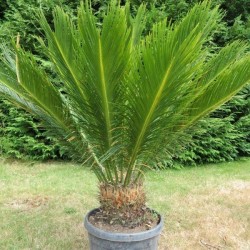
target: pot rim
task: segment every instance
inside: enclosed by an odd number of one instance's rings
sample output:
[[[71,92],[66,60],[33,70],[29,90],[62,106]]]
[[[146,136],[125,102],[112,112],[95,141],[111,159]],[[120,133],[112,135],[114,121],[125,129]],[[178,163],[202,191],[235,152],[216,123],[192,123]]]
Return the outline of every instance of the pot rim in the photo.
[[[90,215],[91,215],[100,208],[96,208],[88,212],[84,219],[84,225],[89,234],[102,239],[113,241],[127,242],[138,241],[149,239],[157,236],[161,233],[163,226],[163,220],[162,216],[158,213],[159,217],[159,223],[153,228],[149,230],[144,231],[135,233],[119,233],[107,231],[105,231],[96,227],[92,224],[90,223],[88,219]]]

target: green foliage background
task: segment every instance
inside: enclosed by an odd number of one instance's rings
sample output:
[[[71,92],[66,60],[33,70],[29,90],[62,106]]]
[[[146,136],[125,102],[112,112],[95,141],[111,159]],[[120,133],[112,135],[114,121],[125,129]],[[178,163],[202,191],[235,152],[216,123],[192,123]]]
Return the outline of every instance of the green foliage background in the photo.
[[[188,135],[192,139],[185,149],[173,155],[172,158],[160,163],[163,167],[171,166],[175,163],[186,165],[200,163],[229,161],[234,160],[241,156],[250,156],[250,100],[249,102],[250,88],[248,86],[232,100],[198,124],[197,128]],[[70,159],[70,155],[66,149],[58,143],[56,139],[48,137],[45,130],[40,127],[39,121],[24,111],[17,109],[0,96],[0,154],[11,157],[23,159],[43,160],[52,159]],[[57,5],[63,6],[63,8],[73,16],[81,0],[19,0],[15,1],[7,0],[0,1],[0,43],[4,43],[9,44],[14,41],[18,32],[21,36],[21,44],[24,48],[37,54],[37,59],[43,67],[52,72],[54,72],[41,53],[39,46],[36,40],[36,36],[43,36],[40,30],[38,21],[36,19],[36,13],[42,9],[48,20],[52,20],[52,10]],[[228,42],[237,39],[250,40],[250,4],[248,0],[231,1],[225,0],[213,0],[214,4],[220,3],[222,9],[225,13],[224,20],[218,27],[214,40],[208,46],[215,48],[223,46]],[[158,21],[166,17],[174,22],[179,20],[198,0],[150,0],[145,2],[148,10],[147,15],[147,33],[154,22]],[[94,0],[92,3],[93,9],[100,21],[101,26],[103,14],[108,5],[109,0]],[[131,0],[133,12],[135,12],[140,4],[146,1],[136,0]]]
[[[41,160],[52,159],[67,159],[67,153],[65,152],[65,148],[59,145],[55,138],[52,138],[47,135],[45,130],[39,126],[39,121],[26,112],[11,105],[8,101],[1,99],[0,102],[0,122],[1,120],[0,129],[0,153],[12,158],[23,159]]]

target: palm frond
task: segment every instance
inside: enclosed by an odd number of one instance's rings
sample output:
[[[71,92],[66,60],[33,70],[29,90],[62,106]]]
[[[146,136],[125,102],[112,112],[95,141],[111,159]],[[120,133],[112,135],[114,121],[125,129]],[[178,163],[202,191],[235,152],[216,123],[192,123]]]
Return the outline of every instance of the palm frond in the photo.
[[[186,126],[186,127],[195,122],[202,117],[203,117],[227,101],[239,91],[245,84],[249,83],[250,75],[250,55],[247,55],[239,59],[232,64],[227,67],[222,71],[218,74],[211,78],[211,74],[206,80],[208,81],[203,83],[205,87],[204,87],[199,95],[194,99],[189,108],[190,112],[189,115],[190,119]],[[221,62],[221,56],[220,59]]]
[[[57,8],[54,15],[54,32],[51,28],[42,14],[41,17],[41,23],[46,35],[49,47],[45,48],[63,82],[65,90],[71,104],[75,118],[81,124],[81,128],[96,155],[103,158],[118,150],[113,150],[117,137],[114,132],[117,126],[117,117],[119,112],[115,109],[117,105],[121,105],[122,83],[129,70],[132,44],[132,39],[136,44],[141,34],[143,25],[141,21],[144,7],[140,7],[140,11],[134,21],[131,17],[128,24],[128,20],[126,7],[118,7],[116,1],[111,1],[108,12],[103,21],[101,32],[96,25],[96,21],[87,2],[81,5],[78,12],[78,19],[76,24],[72,23],[68,15],[61,9]],[[109,179],[111,182],[114,178],[110,175]]]
[[[127,22],[132,30],[132,35],[131,39],[132,41],[132,45],[135,46],[139,44],[141,40],[141,36],[145,28],[146,23],[145,14],[146,9],[146,5],[142,4],[139,7],[136,15],[135,18],[132,18],[130,12],[130,5],[128,2],[125,7],[125,9],[127,17]]]
[[[28,100],[28,96],[24,88],[18,83],[18,79],[17,75],[16,70],[15,54],[10,50],[3,46],[1,49],[3,53],[3,55],[1,59],[0,76],[0,93],[4,94],[4,96],[10,100],[14,101],[17,105],[25,109],[30,112],[35,113],[39,112],[38,111],[38,107]]]
[[[204,57],[206,56],[206,51],[201,49],[209,34],[215,25],[220,16],[216,10],[210,10],[207,6],[207,1],[191,10],[188,16],[175,26],[170,25],[166,28],[165,21],[154,26],[152,34],[146,37],[145,41],[141,46],[138,56],[139,64],[137,71],[140,75],[135,78],[136,72],[132,72],[135,80],[131,86],[129,95],[133,115],[130,118],[129,128],[131,128],[131,146],[129,168],[132,168],[139,155],[143,153],[149,152],[149,148],[162,141],[161,136],[171,130],[175,123],[173,122],[179,112],[186,104],[188,100],[194,84],[193,80],[202,65]],[[127,181],[130,180],[130,174],[127,174]],[[133,94],[135,88],[138,92]]]
[[[28,111],[34,113],[43,120],[57,127],[56,131],[63,130],[62,134],[65,140],[70,133],[69,127],[72,126],[72,121],[69,120],[68,107],[66,107],[60,97],[59,93],[48,80],[43,73],[39,71],[39,68],[31,58],[31,55],[26,54],[19,50],[16,53],[18,60],[18,68],[14,63],[13,54],[9,51],[5,51],[5,55],[8,60],[3,60],[4,64],[0,69],[0,87],[1,93],[4,93],[6,97]],[[18,70],[18,77],[17,78],[17,72]]]
[[[10,51],[4,49],[4,54],[5,56],[2,61],[2,67],[0,67],[0,93],[4,94],[5,97],[20,107],[34,114],[42,120],[44,126],[49,129],[50,133],[70,145],[72,151],[76,154],[75,158],[80,161],[86,152],[91,155],[98,167],[94,171],[100,180],[106,180],[105,174],[103,172],[103,168],[98,159],[97,159],[85,137],[75,120],[70,109],[70,106],[67,101],[53,85],[49,80],[46,75],[39,67],[36,63],[33,56],[28,53],[26,53],[19,48],[16,48],[16,63],[14,63],[14,54]]]

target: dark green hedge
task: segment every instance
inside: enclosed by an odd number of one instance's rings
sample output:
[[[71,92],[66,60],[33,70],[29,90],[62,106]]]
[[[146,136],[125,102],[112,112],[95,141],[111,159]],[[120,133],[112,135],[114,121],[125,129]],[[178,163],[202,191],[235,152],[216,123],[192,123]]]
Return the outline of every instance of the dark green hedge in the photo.
[[[192,136],[192,142],[188,144],[185,150],[183,150],[181,154],[174,156],[174,160],[183,165],[188,165],[217,162],[231,161],[243,156],[250,156],[250,98],[250,85],[243,90],[228,103],[212,114],[207,118],[199,122],[195,131]]]
[[[0,100],[0,122],[1,120],[0,129],[0,154],[13,158],[22,159],[38,160],[59,159],[67,159],[69,158],[65,148],[59,145],[56,139],[47,136],[46,131],[40,125],[39,121],[24,111],[16,108],[7,101],[5,100]]]

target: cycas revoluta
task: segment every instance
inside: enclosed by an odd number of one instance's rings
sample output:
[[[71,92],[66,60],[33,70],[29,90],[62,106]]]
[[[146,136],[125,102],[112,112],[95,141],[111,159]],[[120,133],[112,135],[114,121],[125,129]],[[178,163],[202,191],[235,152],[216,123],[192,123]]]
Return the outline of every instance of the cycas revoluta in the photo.
[[[154,159],[161,159],[177,147],[183,133],[198,120],[227,101],[243,87],[250,79],[250,59],[245,42],[236,41],[222,49],[218,54],[210,55],[205,45],[221,18],[218,6],[212,9],[208,0],[198,4],[176,25],[165,20],[154,25],[151,32],[143,37],[145,7],[141,5],[135,17],[131,17],[129,4],[122,6],[116,1],[111,1],[108,12],[104,18],[101,26],[96,24],[96,20],[87,1],[79,7],[77,22],[73,22],[67,14],[59,7],[55,8],[53,30],[41,13],[40,22],[46,36],[46,43],[41,42],[63,85],[63,92],[53,85],[50,78],[35,61],[34,56],[17,45],[14,53],[4,48],[0,71],[0,92],[15,103],[40,117],[51,132],[65,141],[75,151],[75,158],[92,160],[92,168],[100,183],[100,202],[104,209],[131,207],[138,211],[145,203],[142,185],[143,174]]]

